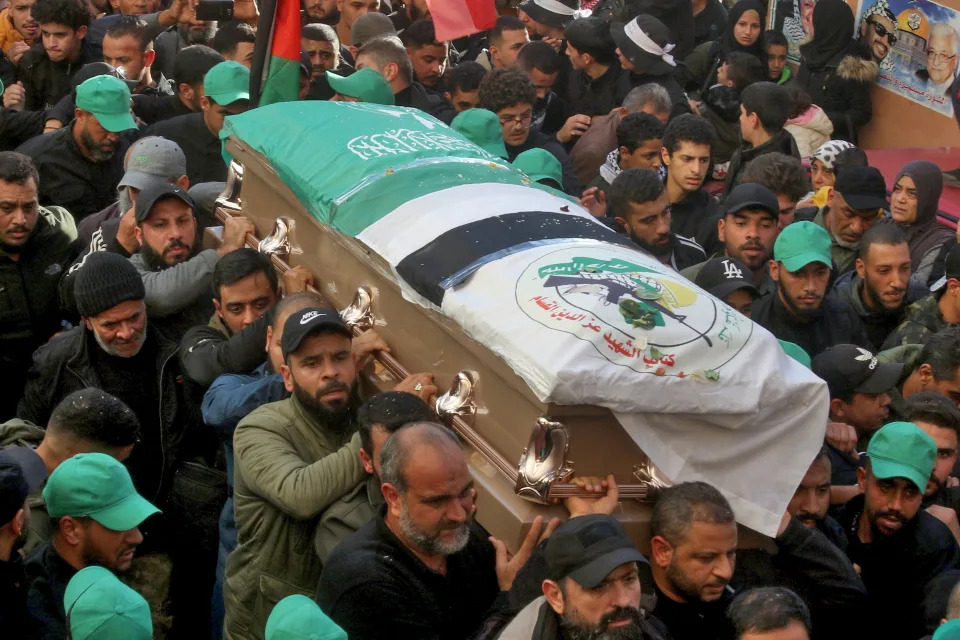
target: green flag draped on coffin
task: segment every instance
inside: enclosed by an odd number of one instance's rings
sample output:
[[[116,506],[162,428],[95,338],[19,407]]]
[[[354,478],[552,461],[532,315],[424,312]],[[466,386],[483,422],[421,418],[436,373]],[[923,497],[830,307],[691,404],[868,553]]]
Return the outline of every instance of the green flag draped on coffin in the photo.
[[[451,317],[466,333],[502,358],[543,402],[596,405],[609,408],[632,438],[671,481],[704,480],[718,487],[732,502],[739,521],[766,534],[774,534],[789,499],[822,443],[828,411],[826,385],[784,353],[773,336],[616,234],[562,194],[539,185],[436,120],[416,110],[355,103],[308,102],[273,105],[227,119],[222,136],[234,136],[265,156],[306,208],[319,221],[361,241],[391,264],[406,298]]]

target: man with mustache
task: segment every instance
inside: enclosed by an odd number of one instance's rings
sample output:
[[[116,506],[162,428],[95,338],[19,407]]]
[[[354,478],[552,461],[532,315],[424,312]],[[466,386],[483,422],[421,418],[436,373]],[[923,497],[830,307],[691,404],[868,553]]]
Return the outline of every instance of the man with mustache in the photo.
[[[433,20],[428,18],[418,20],[405,29],[400,37],[413,67],[415,80],[419,82],[429,90],[442,95],[446,89],[444,80],[444,76],[449,66],[449,42],[437,42]]]
[[[863,12],[859,28],[860,42],[869,48],[873,60],[879,64],[883,62],[898,39],[897,17],[892,11],[887,0],[879,0]]]
[[[83,453],[66,460],[51,474],[43,491],[43,497],[56,527],[52,539],[31,554],[24,566],[28,585],[27,612],[36,637],[51,640],[68,637],[64,601],[67,584],[78,571],[89,566],[100,566],[115,572],[124,572],[130,569],[136,549],[145,540],[140,528],[143,522],[161,511],[137,492],[127,470],[122,463],[103,453]]]
[[[958,432],[960,432],[960,409],[947,398],[932,392],[921,392],[912,396],[906,403],[906,416],[908,420],[919,427],[933,439],[937,446],[937,459],[924,493],[923,505],[925,509],[943,507],[960,514],[960,486],[952,475],[958,459]]]
[[[543,553],[546,566],[546,578],[542,583],[542,595],[523,608],[498,637],[507,640],[590,640],[599,638],[611,640],[658,640],[668,636],[660,622],[646,617],[640,611],[642,589],[638,567],[649,564],[615,518],[605,514],[590,514],[572,518],[558,527],[547,541]]]
[[[719,241],[723,244],[723,255],[737,259],[748,268],[747,278],[752,280],[760,296],[766,296],[776,291],[776,285],[770,276],[767,266],[772,256],[774,243],[779,233],[778,223],[779,205],[776,196],[764,186],[755,183],[737,185],[725,199],[723,217],[717,221],[717,233]],[[682,271],[688,279],[695,280],[703,265],[697,265]]]
[[[839,275],[854,268],[862,237],[866,230],[884,218],[884,209],[888,208],[885,181],[880,171],[874,167],[864,166],[845,166],[836,175],[836,181],[830,192],[827,205],[820,209],[812,221],[827,230],[831,239],[831,256]]]
[[[17,403],[22,395],[24,375],[29,368],[33,351],[61,329],[61,315],[57,293],[58,283],[71,262],[79,253],[80,245],[74,238],[73,223],[69,212],[59,207],[46,208],[38,205],[39,176],[30,158],[16,152],[0,152],[0,283],[5,299],[3,317],[0,321],[0,363],[6,375],[5,385],[0,386],[0,420],[5,420],[15,415]]]
[[[787,510],[794,518],[806,527],[816,529],[838,548],[845,551],[847,546],[846,535],[835,519],[827,514],[830,506],[831,474],[831,454],[825,446],[817,455],[796,490],[788,505]]]
[[[705,261],[706,256],[702,248],[694,241],[671,231],[671,209],[664,186],[656,172],[648,169],[629,169],[620,173],[612,183],[608,195],[610,211],[609,215],[618,231],[625,234],[643,250],[664,264],[678,271]]]
[[[832,291],[852,308],[860,319],[873,349],[877,351],[903,320],[908,306],[930,294],[928,289],[911,280],[911,261],[907,240],[901,229],[895,224],[878,224],[867,230],[862,237],[854,270],[847,272],[835,281]]]
[[[861,493],[848,502],[838,520],[849,534],[848,558],[858,567],[869,596],[865,614],[859,618],[863,637],[906,638],[922,637],[926,632],[922,603],[926,587],[942,570],[956,568],[960,562],[960,549],[947,526],[922,509],[923,495],[937,458],[937,443],[916,425],[908,422],[893,422],[880,429],[873,437],[867,450],[867,464],[858,470],[858,483]]]
[[[267,348],[273,366],[278,366],[284,392],[293,396],[260,406],[238,423],[233,438],[234,462],[234,507],[238,544],[227,560],[223,594],[226,607],[225,638],[260,639],[275,598],[315,590],[322,564],[308,541],[312,540],[319,518],[329,506],[356,487],[366,477],[359,455],[360,441],[354,421],[359,400],[358,376],[359,360],[370,352],[355,355],[351,332],[335,310],[312,306],[288,313],[279,336],[270,331]],[[426,398],[437,392],[430,374],[414,374],[395,387]],[[272,374],[259,385],[261,400],[276,399],[278,379]],[[214,398],[205,402],[205,414],[214,419],[212,407]],[[381,341],[369,350],[386,347]],[[258,387],[247,387],[252,396]],[[210,393],[218,393],[216,382]]]
[[[134,232],[140,250],[130,259],[143,279],[146,292],[146,308],[151,320],[158,320],[173,338],[180,339],[189,328],[208,321],[214,310],[210,295],[213,270],[219,259],[244,246],[246,234],[256,232],[251,221],[243,216],[229,217],[224,225],[222,242],[219,248],[199,251],[194,201],[179,185],[164,182],[148,186],[139,193],[134,209],[136,226]]]
[[[39,198],[42,204],[56,204],[69,210],[78,222],[88,215],[101,210],[113,202],[118,184],[123,174],[123,161],[126,150],[140,135],[130,109],[130,91],[122,80],[108,75],[100,75],[88,79],[77,87],[73,123],[49,134],[32,138],[19,147],[18,151],[32,158],[40,175]]]
[[[371,640],[383,637],[384,621],[389,621],[392,636],[400,638],[432,638],[448,640],[467,638],[487,619],[492,604],[511,588],[517,573],[530,556],[543,529],[543,518],[535,518],[522,545],[511,559],[503,542],[489,537],[473,523],[477,494],[465,455],[454,432],[442,425],[422,422],[403,427],[387,439],[380,458],[381,488],[386,503],[375,518],[336,547],[322,571],[317,599],[322,608],[354,640]],[[547,535],[560,522],[555,520],[546,529]]]
[[[759,299],[754,306],[751,318],[779,338],[799,345],[812,357],[836,344],[851,344],[868,347],[870,343],[856,314],[846,303],[836,297],[826,295],[831,274],[830,238],[824,229],[811,222],[795,222],[784,229],[776,239],[773,258],[769,263],[770,276],[777,285],[777,292]]]

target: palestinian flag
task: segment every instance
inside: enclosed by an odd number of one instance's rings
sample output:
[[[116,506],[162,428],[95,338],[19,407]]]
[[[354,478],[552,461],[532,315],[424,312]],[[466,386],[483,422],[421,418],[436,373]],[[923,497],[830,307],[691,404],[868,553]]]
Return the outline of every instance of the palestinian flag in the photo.
[[[261,0],[260,7],[261,12],[250,79],[250,95],[254,106],[266,105],[278,102],[294,101],[298,99],[300,66],[300,0]]]
[[[439,42],[450,41],[469,35],[490,29],[494,26],[497,19],[497,12],[494,0],[427,0],[430,15],[434,22],[436,37]]]
[[[490,155],[442,123],[416,109],[368,104],[312,101],[278,104],[227,118],[221,136],[234,136],[265,157],[315,221],[362,243],[386,262],[406,299],[442,315],[503,360],[542,402],[607,407],[638,445],[673,483],[700,479],[718,487],[731,502],[740,522],[767,535],[776,535],[783,511],[823,442],[829,397],[824,382],[784,353],[775,337],[606,227],[565,195],[537,184],[499,158]]]

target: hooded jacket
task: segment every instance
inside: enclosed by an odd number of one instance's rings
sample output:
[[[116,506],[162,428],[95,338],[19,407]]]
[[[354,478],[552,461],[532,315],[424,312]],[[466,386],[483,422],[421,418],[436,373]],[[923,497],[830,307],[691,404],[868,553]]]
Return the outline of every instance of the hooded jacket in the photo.
[[[900,307],[892,311],[887,310],[875,311],[869,310],[863,300],[863,290],[864,282],[854,269],[837,278],[833,286],[833,290],[839,298],[848,304],[858,315],[875,352],[884,344],[887,337],[901,324],[909,306],[922,298],[930,296],[929,290],[913,281],[909,281],[906,294]]]
[[[913,277],[918,283],[925,283],[929,276],[940,248],[943,244],[955,237],[955,232],[938,222],[937,217],[938,206],[943,187],[943,176],[939,167],[928,160],[916,160],[906,164],[898,173],[895,183],[905,176],[913,179],[917,193],[917,211],[916,220],[911,224],[901,224],[909,246]]]
[[[802,61],[797,76],[797,84],[808,92],[813,103],[821,107],[834,125],[834,137],[854,141],[857,128],[869,122],[872,116],[872,105],[870,95],[871,86],[879,74],[879,66],[863,48],[850,38],[854,28],[854,18],[851,8],[842,0],[824,0],[816,3],[813,14],[815,37],[811,42],[801,46]]]
[[[713,165],[724,164],[731,160],[741,141],[741,133],[739,121],[740,113],[740,92],[731,86],[717,85],[710,88],[703,96],[703,101],[700,107],[700,114],[712,124],[717,134],[711,148]]]
[[[802,159],[810,157],[819,147],[829,140],[833,132],[833,124],[823,110],[816,105],[812,106],[795,118],[788,120],[784,127],[794,138]]]
[[[777,152],[799,159],[801,158],[795,141],[790,133],[783,128],[774,137],[760,145],[754,147],[745,141],[737,148],[731,159],[725,183],[724,193],[729,193],[731,189],[739,183],[740,177],[749,163],[756,158],[768,153]]]
[[[756,57],[766,64],[760,35],[753,44],[746,46],[740,44],[736,39],[734,33],[735,26],[744,13],[752,10],[757,14],[762,24],[766,14],[766,7],[756,0],[740,0],[729,10],[726,30],[719,38],[712,42],[700,44],[685,60],[684,87],[691,90],[698,89],[701,95],[705,94],[709,88],[717,83],[717,70],[728,54],[735,51],[747,53]]]

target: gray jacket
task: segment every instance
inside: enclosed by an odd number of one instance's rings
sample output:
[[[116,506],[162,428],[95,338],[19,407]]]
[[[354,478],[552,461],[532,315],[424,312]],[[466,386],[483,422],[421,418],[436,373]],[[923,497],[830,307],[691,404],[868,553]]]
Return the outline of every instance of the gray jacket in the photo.
[[[159,320],[158,324],[172,339],[179,341],[187,331],[195,325],[207,323],[213,311],[212,272],[220,257],[214,249],[206,249],[182,263],[156,271],[149,269],[140,253],[133,255],[130,259],[142,277],[146,293],[145,300],[148,317],[152,320]]]

